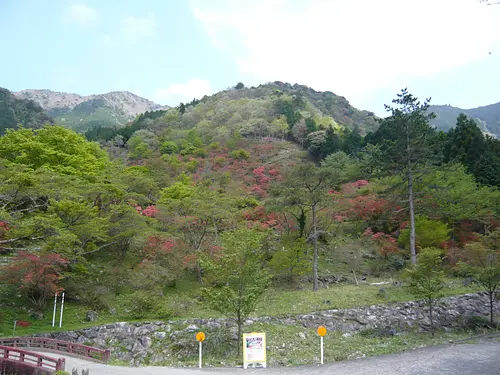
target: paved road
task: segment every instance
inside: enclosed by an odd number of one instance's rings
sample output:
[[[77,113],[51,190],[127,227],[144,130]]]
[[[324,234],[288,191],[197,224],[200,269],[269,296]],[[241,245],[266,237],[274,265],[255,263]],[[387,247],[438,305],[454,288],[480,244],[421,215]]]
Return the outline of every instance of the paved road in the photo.
[[[88,368],[91,375],[181,375],[205,374],[210,375],[227,375],[232,373],[273,375],[277,374],[298,375],[323,374],[334,375],[434,375],[500,375],[500,342],[485,342],[487,343],[451,345],[426,348],[398,354],[327,364],[320,366],[310,365],[306,366],[245,370],[239,368],[217,369],[182,369],[162,367],[144,367],[134,368],[111,366],[89,362],[67,357],[66,370],[70,372],[74,366],[78,368],[80,375],[83,368]]]

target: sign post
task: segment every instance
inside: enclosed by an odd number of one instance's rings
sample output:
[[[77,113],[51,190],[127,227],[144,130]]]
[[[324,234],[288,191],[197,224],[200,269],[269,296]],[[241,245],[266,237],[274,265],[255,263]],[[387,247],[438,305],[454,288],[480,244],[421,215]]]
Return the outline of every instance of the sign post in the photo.
[[[196,334],[196,339],[199,343],[199,368],[202,368],[202,343],[205,339],[205,335],[203,331],[202,333],[201,331]]]
[[[322,326],[320,326],[319,328],[318,326],[317,332],[320,337],[320,352],[321,364],[324,364],[324,336],[325,336],[327,332],[326,327]]]
[[[266,349],[266,333],[252,333],[243,334],[243,365],[244,369],[248,368],[248,364],[261,364],[263,368],[267,368]]]

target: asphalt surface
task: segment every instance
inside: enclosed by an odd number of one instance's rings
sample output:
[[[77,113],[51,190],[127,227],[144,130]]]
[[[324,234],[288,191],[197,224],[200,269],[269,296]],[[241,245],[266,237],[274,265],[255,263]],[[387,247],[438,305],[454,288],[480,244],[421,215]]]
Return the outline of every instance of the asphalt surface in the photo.
[[[283,374],[298,375],[321,374],[336,375],[431,375],[500,375],[500,342],[487,342],[483,343],[450,345],[425,348],[398,354],[320,365],[314,365],[260,369],[225,368],[221,369],[210,368],[202,369],[184,369],[152,366],[135,368],[105,365],[68,357],[66,359],[66,371],[71,372],[72,368],[77,368],[80,375],[83,368],[90,370],[89,375],[164,375],[225,374],[239,373],[252,374],[263,373],[267,375]]]

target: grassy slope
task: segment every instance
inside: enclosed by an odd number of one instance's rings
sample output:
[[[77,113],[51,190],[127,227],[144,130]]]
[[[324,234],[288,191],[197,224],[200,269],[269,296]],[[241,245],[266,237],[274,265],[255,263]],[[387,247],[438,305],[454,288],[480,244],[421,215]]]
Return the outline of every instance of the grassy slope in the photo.
[[[308,290],[294,290],[285,286],[274,286],[265,293],[255,312],[254,316],[277,316],[291,314],[300,314],[329,309],[365,306],[413,300],[405,287],[383,286],[387,294],[385,298],[378,295],[379,286],[369,285],[344,285],[338,284],[326,289],[322,289],[315,293],[311,291],[309,285],[303,286]],[[199,294],[200,285],[193,280],[186,280],[179,283],[177,287],[167,290],[165,301],[176,315],[173,319],[180,319],[218,317],[221,315],[200,304],[196,298]],[[18,309],[0,307],[0,336],[8,336],[12,335],[14,319],[31,321],[32,325],[27,328],[18,327],[15,332],[19,335],[28,335],[33,333],[57,331],[61,329],[51,327],[52,317],[52,306],[49,306],[43,320],[33,320],[26,311]],[[85,322],[86,307],[69,301],[65,305],[63,326],[62,330],[70,330],[119,321],[132,321],[125,311],[125,307],[118,302],[115,303],[116,313],[112,315],[108,312],[100,312],[98,321],[93,324]],[[477,291],[475,287],[464,287],[459,280],[450,279],[446,291],[447,295],[470,293]],[[57,322],[59,318],[59,308],[57,314]]]

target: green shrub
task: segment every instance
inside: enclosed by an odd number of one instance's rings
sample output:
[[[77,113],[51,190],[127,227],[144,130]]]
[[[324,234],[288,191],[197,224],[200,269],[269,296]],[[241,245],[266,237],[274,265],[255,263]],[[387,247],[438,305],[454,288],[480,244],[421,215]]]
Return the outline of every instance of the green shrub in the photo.
[[[194,159],[190,161],[186,163],[185,162],[185,167],[187,171],[194,173],[199,167],[200,166],[200,162],[198,160]]]
[[[196,156],[204,158],[207,157],[208,153],[207,152],[204,148],[198,148],[194,150],[193,154]]]
[[[193,154],[195,152],[196,148],[193,144],[184,140],[182,140],[181,143],[181,150],[180,154],[184,156]]]
[[[491,329],[500,329],[500,322],[496,322],[492,325],[488,317],[482,316],[469,316],[464,319],[463,328],[467,330],[477,331],[481,331]]]
[[[176,154],[178,151],[178,147],[176,143],[172,141],[166,141],[161,144],[160,149],[161,154]]]
[[[250,156],[249,152],[243,149],[237,149],[239,150],[232,151],[230,154],[230,155],[233,159],[242,160],[247,160]]]
[[[220,147],[221,147],[219,142],[213,142],[209,144],[208,147],[209,150],[216,151],[220,149]]]
[[[125,304],[125,308],[129,310],[130,317],[134,319],[153,318],[157,318],[164,319],[169,318],[172,314],[165,299],[153,293],[144,291],[137,291],[126,296]]]

